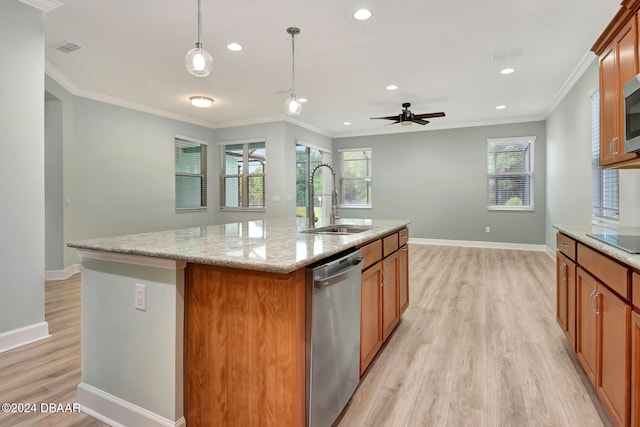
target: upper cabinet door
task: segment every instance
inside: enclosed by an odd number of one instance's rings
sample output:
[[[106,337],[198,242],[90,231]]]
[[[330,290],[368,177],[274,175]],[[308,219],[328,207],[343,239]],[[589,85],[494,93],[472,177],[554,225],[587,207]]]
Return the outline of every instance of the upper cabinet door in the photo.
[[[616,37],[600,56],[600,130],[601,134],[600,151],[600,165],[605,166],[615,166],[620,163],[638,158],[637,153],[624,153],[624,85],[638,73],[638,39],[637,18],[635,14],[630,20],[620,31]]]

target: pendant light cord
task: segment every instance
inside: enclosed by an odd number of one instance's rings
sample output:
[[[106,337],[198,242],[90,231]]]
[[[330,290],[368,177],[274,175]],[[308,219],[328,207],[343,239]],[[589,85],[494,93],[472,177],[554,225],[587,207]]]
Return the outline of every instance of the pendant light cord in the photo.
[[[200,47],[201,47],[200,39],[200,35],[201,15],[200,9],[201,5],[201,0],[198,0],[197,5],[197,46]]]
[[[295,47],[294,40],[295,34],[291,33],[292,39],[292,93],[295,97]]]

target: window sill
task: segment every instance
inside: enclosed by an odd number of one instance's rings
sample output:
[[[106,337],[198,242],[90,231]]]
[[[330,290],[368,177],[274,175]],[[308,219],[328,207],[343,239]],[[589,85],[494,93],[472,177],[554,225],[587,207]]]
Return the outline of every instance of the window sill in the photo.
[[[338,208],[341,209],[372,209],[372,205],[339,205]]]
[[[535,210],[534,207],[530,207],[510,206],[491,206],[486,208],[489,211],[503,211],[518,212],[522,211],[527,212],[532,212]]]
[[[196,207],[192,208],[176,208],[175,211],[177,213],[196,212],[205,212],[207,211],[207,207]]]
[[[221,212],[266,212],[266,208],[251,208],[231,207],[220,207],[219,210]]]

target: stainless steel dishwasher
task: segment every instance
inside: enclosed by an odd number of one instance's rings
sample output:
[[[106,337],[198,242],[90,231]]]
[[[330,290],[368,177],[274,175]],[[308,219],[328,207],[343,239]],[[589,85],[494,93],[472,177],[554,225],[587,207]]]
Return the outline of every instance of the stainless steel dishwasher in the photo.
[[[307,413],[308,425],[312,427],[331,427],[351,397],[359,382],[360,340],[360,317],[362,253],[358,250],[321,264],[307,269],[307,332],[310,339],[307,343]]]

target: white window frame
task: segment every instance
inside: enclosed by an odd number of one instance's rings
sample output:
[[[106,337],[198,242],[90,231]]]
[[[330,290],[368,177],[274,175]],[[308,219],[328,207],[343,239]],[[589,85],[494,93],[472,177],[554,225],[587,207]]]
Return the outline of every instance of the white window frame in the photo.
[[[179,143],[183,147],[201,147],[201,174],[193,174],[178,172],[175,168],[175,158],[174,161],[174,169],[175,177],[182,176],[200,177],[202,182],[201,187],[201,206],[177,206],[177,188],[174,181],[174,203],[176,212],[193,212],[206,211],[208,198],[207,194],[208,184],[207,174],[208,170],[207,153],[207,149],[208,143],[206,142],[183,135],[175,134],[174,137],[174,155]]]
[[[267,143],[266,138],[252,138],[242,140],[226,141],[218,143],[221,153],[220,188],[220,210],[225,211],[241,211],[262,212],[266,211],[267,196],[266,195],[266,159]],[[225,178],[241,175],[235,174],[226,174],[226,160],[225,147],[229,145],[243,145],[243,162],[244,164],[242,177],[246,178],[260,176],[263,178],[264,203],[262,207],[252,207],[248,206],[248,180],[243,180],[243,186],[241,206],[225,206],[226,194]],[[252,143],[265,143],[265,166],[262,173],[258,174],[252,174],[248,173],[248,146]]]
[[[619,203],[619,172],[615,169],[603,169],[600,165],[600,94],[599,90],[595,90],[591,95],[592,111],[592,223],[618,223],[620,214]]]
[[[534,211],[535,179],[535,136],[526,136],[522,137],[494,138],[487,139],[487,209],[491,211]],[[491,153],[491,147],[493,143],[518,142],[526,142],[530,142],[530,169],[520,173],[490,173],[488,164]],[[530,204],[521,206],[513,205],[496,205],[491,203],[490,198],[490,179],[501,176],[523,176],[529,176],[529,192]]]
[[[373,190],[373,179],[372,175],[373,157],[373,151],[372,147],[361,147],[357,148],[347,148],[339,149],[340,176],[339,207],[344,208],[368,209],[372,208]],[[357,178],[345,178],[344,156],[343,158],[344,152],[358,152],[367,151],[371,151],[371,158],[369,161],[371,162],[370,175]],[[344,188],[346,179],[350,180],[357,179],[366,182],[370,189],[371,195],[369,199],[369,203],[361,204],[355,204],[345,203],[345,197],[344,199],[345,192]]]

